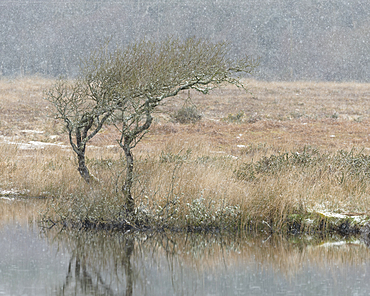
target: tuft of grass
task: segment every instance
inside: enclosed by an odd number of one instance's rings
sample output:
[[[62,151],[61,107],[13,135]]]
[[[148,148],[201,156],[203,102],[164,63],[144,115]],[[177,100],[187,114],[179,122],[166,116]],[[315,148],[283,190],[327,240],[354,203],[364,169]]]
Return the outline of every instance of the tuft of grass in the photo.
[[[354,149],[347,151],[341,150],[334,153],[323,153],[316,149],[305,148],[300,152],[283,153],[275,155],[265,156],[256,161],[242,163],[234,171],[235,177],[239,180],[255,186],[256,190],[260,191],[260,199],[261,205],[259,209],[262,216],[269,216],[274,217],[279,216],[283,218],[278,223],[285,219],[289,214],[308,212],[324,208],[329,211],[341,213],[348,212],[367,213],[370,189],[368,185],[370,178],[370,156]]]

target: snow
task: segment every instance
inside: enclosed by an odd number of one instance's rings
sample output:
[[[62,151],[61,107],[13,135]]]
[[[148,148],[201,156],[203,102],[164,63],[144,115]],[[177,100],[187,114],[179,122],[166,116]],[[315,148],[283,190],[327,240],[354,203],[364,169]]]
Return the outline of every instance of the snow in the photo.
[[[228,155],[226,156],[232,159],[238,159],[238,157],[232,155]]]
[[[18,191],[13,189],[9,190],[0,190],[0,194],[1,196],[6,195],[14,194],[18,194]]]
[[[46,147],[55,146],[63,148],[67,148],[70,146],[65,145],[64,146],[62,142],[55,143],[51,143],[38,141],[30,141],[26,143],[18,142],[14,141],[15,138],[0,136],[0,139],[2,139],[2,143],[5,144],[12,145],[16,145],[18,149],[22,150],[39,149],[43,149]],[[30,131],[34,132],[36,131],[31,130]],[[29,130],[22,130],[24,131],[28,131]],[[37,131],[40,132],[42,131]]]
[[[354,245],[358,245],[363,244],[360,240],[356,240],[354,241],[343,241],[327,242],[320,245],[317,247],[322,247],[326,248],[333,247],[337,247],[344,246],[349,244]]]
[[[6,197],[4,196],[0,196],[0,199],[7,200],[11,201],[15,199],[13,198]]]
[[[62,144],[64,143],[51,143],[36,141],[30,141],[27,143],[22,143],[12,142],[8,142],[8,144],[10,144],[17,145],[18,149],[22,150],[37,149],[44,149],[45,147],[56,146],[63,148],[67,148],[70,146],[64,145]]]
[[[45,132],[43,131],[35,130],[31,130],[25,129],[27,130],[22,130],[19,132],[27,133],[42,134]]]
[[[368,217],[364,214],[365,215],[349,215],[336,213],[328,211],[322,210],[318,210],[320,211],[315,211],[316,213],[321,214],[327,217],[330,217],[342,219],[350,218],[354,220],[355,222],[359,223],[363,222],[366,217]]]

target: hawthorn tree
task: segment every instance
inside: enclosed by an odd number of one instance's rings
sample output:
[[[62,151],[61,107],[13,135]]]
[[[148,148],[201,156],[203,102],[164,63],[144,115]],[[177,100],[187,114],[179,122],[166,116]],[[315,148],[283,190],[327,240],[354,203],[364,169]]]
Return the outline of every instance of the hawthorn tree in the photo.
[[[87,142],[99,132],[105,122],[112,114],[114,110],[107,102],[107,93],[101,91],[100,87],[96,87],[95,82],[84,79],[80,79],[72,83],[64,80],[59,80],[52,89],[47,92],[46,99],[50,101],[54,106],[56,110],[56,118],[64,121],[66,130],[68,131],[70,145],[77,156],[78,162],[78,171],[84,180],[89,184],[91,177],[88,168],[86,167],[85,154]]]
[[[126,176],[122,190],[124,195],[126,208],[129,213],[133,213],[135,209],[135,202],[131,192],[133,181],[134,158],[131,151],[143,137],[150,127],[153,119],[152,113],[160,103],[167,98],[176,96],[180,91],[193,89],[204,94],[215,88],[227,83],[246,89],[241,79],[253,71],[257,63],[247,56],[237,60],[230,58],[230,46],[225,42],[214,43],[206,40],[191,38],[184,41],[170,38],[162,42],[152,42],[142,41],[117,52],[116,59],[113,63],[112,75],[118,75],[117,82],[122,76],[123,71],[121,67],[127,68],[127,63],[136,65],[136,67],[129,67],[130,71],[124,74],[130,77],[128,82],[117,85],[117,90],[124,92],[126,86],[130,89],[129,93],[136,94],[121,103],[114,114],[114,122],[121,135],[118,142],[125,154],[126,160]]]
[[[241,79],[251,73],[257,65],[255,61],[247,56],[237,59],[230,58],[231,49],[228,43],[222,42],[214,43],[208,40],[192,38],[184,40],[169,38],[160,42],[142,41],[117,49],[111,53],[107,53],[106,47],[102,47],[86,60],[81,72],[80,79],[70,85],[65,82],[58,84],[49,92],[47,98],[55,105],[59,118],[64,119],[69,135],[70,143],[79,160],[79,171],[82,177],[88,182],[90,178],[84,160],[84,155],[87,142],[98,133],[104,123],[110,122],[119,130],[120,136],[117,142],[123,150],[126,160],[126,175],[122,189],[125,208],[127,213],[133,214],[135,210],[135,201],[131,192],[133,181],[134,158],[131,151],[143,137],[150,127],[153,120],[152,114],[158,105],[167,98],[176,96],[180,91],[193,89],[206,95],[211,90],[224,84],[232,84],[240,88],[246,89]]]
[[[69,136],[70,145],[77,156],[78,164],[78,171],[83,179],[90,184],[91,176],[86,165],[85,155],[87,143],[101,130],[103,126],[116,110],[118,105],[123,103],[127,97],[132,99],[135,95],[126,93],[122,88],[122,84],[116,81],[117,73],[111,73],[112,67],[111,61],[114,61],[114,54],[107,52],[107,43],[94,52],[86,59],[81,61],[80,73],[75,80],[58,79],[55,85],[45,92],[45,99],[52,103],[55,108],[55,118],[63,120]],[[120,84],[120,90],[116,92],[117,84]],[[136,66],[126,63],[126,67]],[[121,71],[128,71],[121,66]]]

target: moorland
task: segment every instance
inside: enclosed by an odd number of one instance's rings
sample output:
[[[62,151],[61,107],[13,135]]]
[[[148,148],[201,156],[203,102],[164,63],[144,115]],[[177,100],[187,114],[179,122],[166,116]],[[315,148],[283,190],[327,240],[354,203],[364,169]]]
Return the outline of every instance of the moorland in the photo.
[[[151,129],[133,150],[136,163],[135,171],[134,194],[140,218],[132,222],[132,227],[147,225],[177,229],[207,229],[264,228],[270,231],[295,231],[305,229],[323,227],[323,221],[332,218],[348,225],[357,221],[366,222],[369,215],[370,185],[370,142],[370,84],[359,83],[309,82],[271,82],[247,80],[248,92],[229,86],[214,90],[206,96],[186,91],[167,101],[157,111]],[[75,156],[71,149],[62,123],[53,118],[53,106],[43,98],[45,90],[53,85],[54,80],[37,77],[27,77],[15,79],[0,79],[0,188],[2,198],[27,197],[45,198],[41,211],[43,220],[51,222],[95,221],[95,225],[118,225],[121,218],[122,197],[119,189],[124,171],[123,153],[116,141],[119,135],[113,126],[106,126],[89,144],[86,151],[87,165],[97,181],[92,186],[85,183],[78,174]],[[353,229],[348,226],[345,231]]]

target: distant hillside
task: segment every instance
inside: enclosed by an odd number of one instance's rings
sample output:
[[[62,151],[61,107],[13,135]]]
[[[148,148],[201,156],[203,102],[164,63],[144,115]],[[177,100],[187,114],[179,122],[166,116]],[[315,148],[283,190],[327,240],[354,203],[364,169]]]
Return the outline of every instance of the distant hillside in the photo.
[[[252,56],[259,56],[261,63],[257,77],[261,79],[288,80],[370,81],[370,2],[363,0],[208,0],[196,1],[185,0],[119,1],[50,1],[46,0],[30,1],[14,1],[0,0],[0,74],[7,76],[27,75],[37,73],[50,76],[66,75],[73,76],[76,72],[80,58],[95,48],[100,41],[111,36],[113,43],[128,43],[137,38],[158,39],[168,35],[183,37],[193,36],[206,37],[215,40],[227,40],[233,44],[236,54],[247,52]]]

